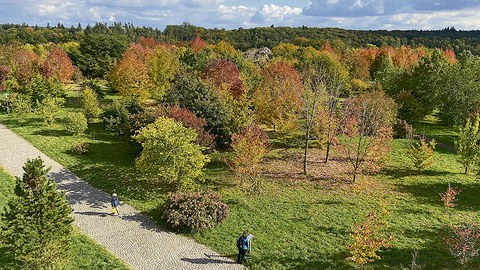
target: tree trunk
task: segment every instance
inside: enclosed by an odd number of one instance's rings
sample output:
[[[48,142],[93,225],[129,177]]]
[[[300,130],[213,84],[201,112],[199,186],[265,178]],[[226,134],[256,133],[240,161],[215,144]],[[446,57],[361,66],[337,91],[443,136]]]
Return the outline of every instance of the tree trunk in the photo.
[[[328,163],[329,159],[330,144],[331,146],[330,142],[327,142],[326,154],[325,159],[325,163]]]
[[[467,166],[469,165],[465,166],[464,174],[468,174],[469,170],[469,166]]]
[[[305,145],[304,152],[303,167],[303,171],[304,175],[307,175],[307,157],[309,145],[310,133],[310,129],[311,128],[307,127],[307,131]]]

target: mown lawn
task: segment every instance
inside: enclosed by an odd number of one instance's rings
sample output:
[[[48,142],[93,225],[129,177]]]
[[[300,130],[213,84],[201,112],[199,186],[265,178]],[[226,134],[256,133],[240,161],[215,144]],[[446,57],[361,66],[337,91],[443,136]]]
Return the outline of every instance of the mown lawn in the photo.
[[[74,232],[72,241],[71,258],[67,270],[81,270],[85,269],[100,270],[108,270],[113,269],[124,270],[131,269],[125,265],[125,264],[102,248],[89,238],[75,229]],[[14,186],[15,181],[13,177],[0,168],[0,213],[4,212],[4,208],[11,197],[14,196]],[[14,255],[10,249],[4,245],[2,245],[0,240],[0,270],[11,270],[20,269],[17,263],[14,259]]]
[[[280,171],[283,177],[262,175],[263,188],[262,193],[246,196],[234,176],[219,160],[217,153],[212,155],[214,161],[207,166],[207,181],[203,186],[220,192],[229,206],[229,216],[223,224],[207,232],[190,235],[197,241],[231,257],[235,256],[235,240],[244,228],[254,233],[253,250],[248,262],[251,269],[353,269],[352,265],[344,259],[349,256],[345,246],[350,240],[349,234],[354,222],[362,220],[369,211],[377,209],[382,201],[386,201],[390,214],[388,230],[393,237],[392,247],[379,253],[382,259],[369,266],[374,269],[399,269],[401,263],[406,267],[410,262],[413,249],[419,249],[418,263],[425,264],[425,269],[458,269],[459,267],[444,245],[448,225],[457,223],[467,217],[478,221],[480,184],[475,176],[461,174],[462,169],[454,154],[439,148],[436,153],[437,164],[425,172],[419,173],[412,170],[409,160],[405,156],[408,141],[396,140],[386,170],[374,177],[362,177],[358,184],[353,184],[327,177],[308,178],[296,177],[299,173],[301,149],[273,149],[264,166],[278,162],[292,163],[296,166],[271,168],[273,172]],[[123,200],[151,216],[163,227],[159,208],[167,191],[156,184],[136,177],[134,166],[135,149],[125,140],[121,140],[106,131],[101,123],[91,124],[86,136],[80,137],[71,136],[64,132],[60,125],[45,126],[33,115],[26,116],[23,121],[7,115],[0,115],[0,121],[28,140],[51,157],[55,159],[95,186],[108,192],[117,192]],[[439,194],[447,189],[448,182],[462,189],[457,208],[444,210]],[[91,143],[90,153],[84,156],[78,156],[70,152],[71,145],[85,140]],[[310,167],[319,168],[322,163],[312,160]],[[479,267],[480,261],[476,260],[471,266]]]

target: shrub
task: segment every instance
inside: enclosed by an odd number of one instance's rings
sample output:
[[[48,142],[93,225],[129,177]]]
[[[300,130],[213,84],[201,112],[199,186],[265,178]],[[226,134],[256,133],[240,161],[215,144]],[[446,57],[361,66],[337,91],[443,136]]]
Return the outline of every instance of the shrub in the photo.
[[[395,138],[410,139],[412,139],[415,133],[415,131],[413,127],[406,121],[401,119],[397,119],[397,121],[395,125],[394,126],[394,134]]]
[[[238,134],[232,135],[232,141],[231,145],[233,150],[233,157],[231,161],[234,170],[238,172],[250,172],[257,163],[261,162],[268,149],[268,138],[267,134],[263,131],[256,125],[252,125],[245,128]]]
[[[354,225],[354,229],[350,236],[352,239],[352,243],[347,246],[348,249],[352,256],[347,259],[355,263],[358,268],[363,268],[364,265],[370,262],[380,259],[377,253],[382,247],[390,247],[389,243],[392,238],[384,233],[386,221],[378,215],[376,211],[373,211],[368,214],[363,222]]]
[[[447,190],[445,193],[440,193],[441,200],[443,203],[445,208],[452,208],[456,206],[455,202],[458,200],[456,197],[461,191],[460,189],[454,187],[452,188],[449,182]]]
[[[49,124],[47,125],[52,125],[56,120],[57,115],[60,109],[63,105],[64,103],[64,99],[55,97],[53,98],[46,98],[44,99],[40,102],[37,101],[37,111],[43,119],[45,123]]]
[[[81,155],[87,154],[89,152],[90,144],[86,142],[80,142],[82,143],[75,144],[72,146],[71,151],[76,154]]]
[[[201,179],[203,173],[202,169],[209,160],[208,156],[202,154],[203,148],[195,142],[197,135],[193,129],[186,128],[181,124],[170,118],[161,117],[154,122],[138,131],[132,138],[142,145],[143,149],[141,155],[136,161],[136,165],[139,170],[146,175],[160,180],[165,183],[172,185],[177,189],[191,189],[195,184],[195,180]]]
[[[459,262],[462,266],[466,266],[470,260],[479,255],[480,231],[476,223],[464,223],[457,226],[450,226],[450,236],[445,239],[450,252]]]
[[[8,205],[7,212],[2,215],[2,241],[12,248],[16,259],[20,261],[24,269],[54,269],[68,259],[71,238],[73,217],[71,217],[72,209],[69,205],[64,192],[58,192],[55,180],[48,178],[47,174],[49,170],[45,166],[42,159],[38,158],[33,160],[29,160],[25,163],[23,179],[17,177],[15,192],[16,196],[12,198]]]
[[[91,119],[98,118],[101,113],[100,103],[98,99],[97,94],[91,89],[87,87],[83,92],[81,97],[82,101],[82,107],[85,115],[88,121],[91,121]]]
[[[75,135],[78,135],[83,133],[88,128],[87,119],[83,113],[77,112],[69,112],[66,116],[64,121],[64,125],[65,129]]]
[[[165,203],[163,217],[172,228],[179,230],[188,230],[192,232],[201,232],[220,224],[227,216],[228,205],[222,202],[221,195],[215,193],[207,192],[202,193],[198,192],[180,192],[176,193],[170,193]]]
[[[27,96],[20,94],[10,94],[4,102],[3,104],[5,109],[6,109],[7,113],[11,113],[21,115],[32,112],[32,105],[31,98]]]
[[[434,139],[427,143],[422,137],[419,141],[411,144],[409,149],[407,153],[408,158],[413,162],[415,168],[420,171],[424,170],[429,168],[435,164],[434,153],[435,146],[436,144]]]
[[[474,122],[469,117],[465,125],[465,126],[460,128],[460,130],[458,138],[455,142],[455,146],[459,157],[459,161],[463,164],[464,168],[464,173],[468,174],[469,170],[480,160],[480,149],[479,145],[480,141],[480,116],[476,115]]]

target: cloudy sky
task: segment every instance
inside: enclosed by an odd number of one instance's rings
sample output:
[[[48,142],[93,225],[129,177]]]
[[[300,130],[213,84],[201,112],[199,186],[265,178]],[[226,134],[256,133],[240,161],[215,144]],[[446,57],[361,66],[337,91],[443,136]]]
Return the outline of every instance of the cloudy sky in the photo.
[[[179,24],[186,22],[199,26],[231,29],[241,27],[246,28],[258,26],[298,26],[337,27],[349,29],[442,29],[449,26],[464,30],[480,29],[480,0],[276,0],[122,0],[0,0],[0,23],[27,23],[31,25],[41,25],[62,23],[66,26],[99,22],[132,22],[136,25],[163,28],[169,24]]]

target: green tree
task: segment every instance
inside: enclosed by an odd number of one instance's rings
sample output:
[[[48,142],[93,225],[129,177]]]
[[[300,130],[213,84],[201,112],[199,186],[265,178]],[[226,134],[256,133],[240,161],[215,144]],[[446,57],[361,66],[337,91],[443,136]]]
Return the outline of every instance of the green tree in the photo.
[[[61,107],[62,107],[64,103],[64,99],[62,98],[58,98],[54,97],[56,98],[46,98],[40,102],[37,102],[37,112],[43,119],[46,124],[51,125],[56,121],[56,118]]]
[[[160,117],[152,124],[150,124],[140,130],[133,138],[142,145],[143,149],[141,155],[136,161],[136,165],[139,170],[148,176],[157,178],[166,183],[172,185],[177,189],[191,189],[195,184],[195,180],[200,179],[202,175],[202,169],[209,160],[208,156],[202,155],[202,147],[196,143],[197,135],[193,129],[186,128],[180,123],[170,118]]]
[[[79,112],[69,112],[65,118],[65,122],[64,123],[65,129],[75,135],[78,135],[83,133],[88,127],[87,119],[83,113]]]
[[[411,144],[408,153],[407,151],[407,156],[413,163],[416,169],[420,171],[425,170],[429,168],[435,164],[434,151],[436,143],[433,139],[429,142],[427,142],[423,139],[420,139],[420,141]]]
[[[83,109],[84,114],[88,121],[90,121],[95,118],[98,118],[102,111],[100,105],[96,92],[91,89],[92,88],[86,87],[84,91],[82,93],[81,101]]]
[[[469,118],[464,127],[460,128],[459,136],[455,143],[460,162],[464,165],[464,173],[467,174],[472,166],[478,162],[480,158],[480,149],[479,144],[480,140],[479,123],[480,121],[478,114],[473,122]]]
[[[16,259],[20,261],[26,269],[55,269],[59,265],[68,260],[73,218],[70,216],[72,209],[66,200],[64,192],[58,192],[55,180],[47,177],[47,173],[50,169],[46,168],[41,158],[26,161],[24,168],[24,173],[22,179],[17,177],[15,192],[16,196],[9,202],[7,211],[1,216],[4,224],[3,233],[3,241],[13,249]]]
[[[176,51],[175,47],[161,46],[157,46],[147,61],[148,65],[149,74],[155,85],[154,89],[150,89],[150,95],[156,99],[161,100],[165,94],[165,91],[170,88],[170,84],[173,80],[178,72],[180,68],[180,63],[179,56]]]

